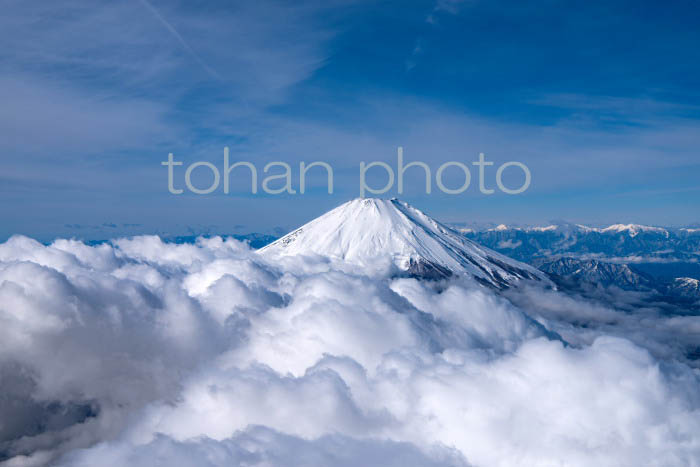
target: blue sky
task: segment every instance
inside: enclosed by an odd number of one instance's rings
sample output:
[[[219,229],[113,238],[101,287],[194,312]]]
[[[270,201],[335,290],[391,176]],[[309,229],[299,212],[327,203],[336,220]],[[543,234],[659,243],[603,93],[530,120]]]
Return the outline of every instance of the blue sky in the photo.
[[[422,160],[434,168],[452,159],[470,164],[483,151],[496,165],[513,160],[524,162],[532,171],[532,186],[522,195],[480,194],[475,183],[463,195],[424,194],[419,172],[407,172],[407,190],[401,197],[443,221],[539,224],[558,219],[594,224],[626,222],[682,226],[700,221],[700,92],[697,85],[700,77],[700,7],[691,2],[592,2],[416,1],[412,2],[310,1],[167,2],[154,0],[34,2],[4,1],[0,29],[3,51],[0,60],[0,145],[3,169],[0,174],[1,238],[19,232],[43,239],[59,236],[99,238],[136,233],[232,233],[291,228],[358,194],[358,162],[380,160],[395,164],[396,146],[404,146],[406,161]],[[168,194],[166,168],[160,165],[170,151],[186,165],[203,159],[221,167],[223,146],[230,146],[232,159],[253,162],[260,170],[268,161],[326,161],[335,168],[335,195],[325,193],[320,176],[309,179],[313,188],[303,196],[252,194],[242,180],[232,180],[234,189],[205,196]]]

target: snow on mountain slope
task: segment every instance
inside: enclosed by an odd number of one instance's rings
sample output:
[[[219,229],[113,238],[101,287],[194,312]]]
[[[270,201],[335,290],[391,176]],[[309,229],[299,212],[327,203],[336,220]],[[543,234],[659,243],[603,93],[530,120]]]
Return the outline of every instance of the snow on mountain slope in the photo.
[[[598,229],[599,232],[607,233],[608,232],[614,232],[618,233],[623,232],[628,232],[631,237],[637,236],[640,232],[651,232],[660,234],[668,237],[668,231],[662,228],[642,225],[636,224],[615,224],[602,229]]]
[[[592,259],[584,260],[568,257],[537,261],[533,263],[542,271],[574,281],[577,285],[583,282],[594,284],[600,284],[605,286],[614,285],[623,289],[637,290],[648,289],[652,284],[651,279],[635,271],[625,264],[613,264]]]
[[[358,198],[339,206],[260,250],[260,254],[289,256],[316,254],[358,265],[366,265],[380,257],[389,257],[400,271],[409,275],[427,278],[442,278],[457,274],[468,274],[482,283],[501,288],[509,286],[523,279],[549,281],[544,274],[532,267],[507,257],[467,239],[458,232],[436,221],[417,209],[396,199],[387,200],[370,198]]]
[[[700,280],[687,277],[680,277],[674,279],[669,285],[668,292],[676,296],[688,298],[700,299]]]
[[[525,230],[531,231],[542,232],[555,231],[561,226],[555,225],[549,225],[544,227],[540,226],[536,227],[531,227]]]
[[[589,233],[594,232],[604,234],[612,234],[627,233],[630,237],[634,237],[641,233],[652,233],[661,235],[667,237],[670,235],[667,229],[660,227],[635,224],[615,224],[605,227],[592,227],[581,224],[575,224],[563,222],[542,226],[519,226],[512,227],[505,224],[500,224],[495,227],[485,228],[487,227],[464,229],[460,229],[478,232],[507,232],[512,231],[535,232],[551,232],[560,230],[565,231],[579,231],[585,233]],[[689,233],[700,232],[700,229],[686,228],[682,228],[677,230]]]

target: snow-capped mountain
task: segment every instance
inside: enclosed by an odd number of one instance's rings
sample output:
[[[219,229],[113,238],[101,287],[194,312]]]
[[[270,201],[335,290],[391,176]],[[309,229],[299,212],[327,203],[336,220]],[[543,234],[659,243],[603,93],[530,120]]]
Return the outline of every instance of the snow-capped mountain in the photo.
[[[600,232],[626,232],[631,237],[635,237],[641,232],[651,232],[655,233],[660,234],[668,238],[669,232],[665,229],[660,227],[648,226],[636,224],[614,224],[602,229],[590,229]]]
[[[700,280],[686,277],[680,277],[674,279],[668,286],[667,292],[672,295],[689,299],[700,300]]]
[[[317,218],[260,250],[262,255],[319,255],[361,266],[371,264],[379,258],[389,258],[399,273],[417,277],[437,279],[462,274],[470,275],[481,283],[500,288],[508,287],[522,280],[536,280],[549,282],[546,275],[531,266],[519,262],[467,239],[459,232],[433,219],[417,209],[396,199],[359,198],[348,202]]]
[[[529,263],[539,258],[566,256],[615,262],[640,262],[685,261],[694,262],[700,259],[700,230],[692,228],[676,229],[630,224],[615,224],[601,229],[578,224],[561,223],[538,227],[520,228],[501,225],[495,228],[462,230],[463,235],[481,244],[521,261]]]
[[[601,229],[577,224],[561,223],[546,226],[525,228],[501,226],[479,230],[461,230],[464,236],[488,247],[538,268],[549,275],[560,288],[575,290],[588,288],[592,285],[606,287],[613,286],[621,289],[655,293],[658,299],[687,302],[700,299],[700,291],[695,287],[700,277],[700,229],[690,227],[678,229],[628,224],[615,224]]]

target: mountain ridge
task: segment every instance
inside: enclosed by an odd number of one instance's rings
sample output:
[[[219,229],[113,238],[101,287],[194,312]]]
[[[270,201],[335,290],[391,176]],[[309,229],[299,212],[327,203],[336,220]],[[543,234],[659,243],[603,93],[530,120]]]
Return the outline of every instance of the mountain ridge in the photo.
[[[507,288],[523,280],[549,282],[547,276],[537,269],[482,246],[450,227],[435,220],[419,210],[397,199],[358,198],[343,204],[315,219],[259,250],[260,254],[272,256],[319,255],[359,265],[366,265],[378,257],[388,257],[399,271],[407,275],[429,279],[442,279],[454,275],[467,274],[483,284],[499,288]]]

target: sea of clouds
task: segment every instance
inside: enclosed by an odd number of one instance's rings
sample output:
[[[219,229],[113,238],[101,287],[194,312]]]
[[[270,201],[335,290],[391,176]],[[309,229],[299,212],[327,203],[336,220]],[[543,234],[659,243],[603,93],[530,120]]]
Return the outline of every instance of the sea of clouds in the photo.
[[[700,372],[691,352],[700,345],[700,318],[645,303],[643,297],[607,290],[602,300],[533,287],[512,290],[501,296],[464,278],[438,283],[393,277],[387,268],[359,269],[318,257],[267,259],[234,239],[201,238],[194,244],[170,244],[150,235],[91,246],[72,240],[58,240],[47,246],[20,235],[0,245],[0,466],[342,466],[700,466]]]

